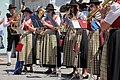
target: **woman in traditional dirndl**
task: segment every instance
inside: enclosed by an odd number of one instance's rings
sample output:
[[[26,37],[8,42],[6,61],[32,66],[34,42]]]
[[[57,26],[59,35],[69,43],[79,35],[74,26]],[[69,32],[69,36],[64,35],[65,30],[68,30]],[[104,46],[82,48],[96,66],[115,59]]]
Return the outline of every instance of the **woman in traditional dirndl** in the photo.
[[[67,67],[68,68],[73,68],[73,71],[69,74],[68,75],[72,76],[75,72],[76,71],[76,67],[74,63],[76,61],[74,61],[76,57],[75,58],[76,54],[75,55],[73,48],[74,50],[75,37],[77,40],[76,31],[74,28],[71,29],[72,26],[70,25],[69,24],[65,19],[66,22],[64,23],[68,24],[66,26],[68,25],[68,29],[66,33],[64,44],[63,51],[64,55],[63,58],[64,56],[63,61],[63,65]],[[71,0],[70,4],[68,5],[69,7],[70,8],[66,11],[70,11],[70,13],[67,13],[65,16],[65,18],[68,18],[72,20],[72,18],[75,18],[76,16],[77,10],[76,5],[76,1],[75,0]]]
[[[19,59],[17,60],[22,61],[26,62],[25,63],[24,66],[25,64],[24,69],[26,71],[28,71],[27,66],[30,66],[30,72],[33,72],[32,63],[33,65],[32,52],[32,32],[36,30],[37,29],[33,27],[32,22],[30,18],[30,16],[33,12],[28,8],[25,8],[25,9],[21,11],[25,17],[25,20],[24,18],[22,25],[21,26],[21,30],[22,34],[21,32],[21,38],[20,42],[23,43],[23,47],[21,52],[19,52]]]
[[[100,41],[100,22],[99,22],[101,18],[101,13],[98,11],[95,16],[95,19],[93,16],[91,20],[91,25],[88,26],[90,31],[89,32],[88,36],[89,38],[88,45],[89,43],[88,48],[88,66],[87,71],[92,75],[98,75],[99,77],[100,73],[100,55],[101,57],[100,48],[101,48]],[[90,5],[89,10],[91,12],[95,10],[97,7],[98,9],[98,7],[101,2],[99,1],[94,1],[96,2],[92,2],[90,3],[94,3]],[[89,77],[92,78],[94,77]]]
[[[43,41],[42,56],[42,66],[44,67],[48,67],[48,69],[45,73],[47,74],[52,73],[57,71],[55,71],[56,69],[55,70],[56,64],[58,68],[59,67],[61,66],[61,56],[59,48],[59,39],[58,41],[59,36],[57,36],[58,28],[60,24],[60,17],[56,15],[55,16],[55,12],[54,9],[55,11],[53,4],[48,4],[46,8],[45,7],[46,12],[50,18],[50,15],[57,24],[59,25],[55,27],[55,25],[54,27],[50,19],[46,16],[44,16],[43,21],[44,21],[48,24],[44,24],[45,29],[46,27],[45,34],[43,39],[44,43]],[[53,71],[52,69],[53,67]]]
[[[33,56],[34,54],[33,60],[34,62],[32,63],[42,66],[42,52],[43,44],[44,40],[43,42],[44,35],[44,31],[45,33],[44,29],[45,31],[44,26],[44,25],[48,23],[44,23],[46,22],[42,20],[42,19],[44,15],[44,11],[42,7],[41,6],[36,10],[38,11],[34,11],[37,13],[36,17],[38,17],[38,21],[35,23],[37,23],[36,27],[37,26],[36,28],[38,28],[36,29],[40,31],[34,34],[34,38],[33,41],[34,39],[33,44],[34,42],[33,47],[34,51],[33,49]]]

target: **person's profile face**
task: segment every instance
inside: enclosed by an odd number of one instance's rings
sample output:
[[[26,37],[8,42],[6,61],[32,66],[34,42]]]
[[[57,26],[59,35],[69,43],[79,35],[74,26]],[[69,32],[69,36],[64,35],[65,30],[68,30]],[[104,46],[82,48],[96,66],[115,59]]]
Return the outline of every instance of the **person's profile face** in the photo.
[[[50,10],[46,10],[46,13],[50,13],[51,11]]]
[[[76,4],[77,10],[80,11],[79,6],[80,5]]]
[[[90,7],[90,11],[95,10],[96,6],[93,4],[91,4]]]
[[[70,7],[72,12],[74,12],[74,6],[72,6]]]
[[[53,11],[51,10],[46,10],[46,14],[47,13],[51,15],[52,15]]]

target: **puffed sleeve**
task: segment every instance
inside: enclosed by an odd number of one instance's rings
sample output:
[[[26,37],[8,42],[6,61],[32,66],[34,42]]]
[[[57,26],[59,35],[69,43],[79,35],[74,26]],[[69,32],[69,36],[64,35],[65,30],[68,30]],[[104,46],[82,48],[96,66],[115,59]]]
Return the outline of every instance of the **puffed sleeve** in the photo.
[[[111,8],[104,20],[105,20],[105,22],[109,23],[107,24],[112,24],[120,15],[120,4],[116,3],[113,3],[111,6]]]

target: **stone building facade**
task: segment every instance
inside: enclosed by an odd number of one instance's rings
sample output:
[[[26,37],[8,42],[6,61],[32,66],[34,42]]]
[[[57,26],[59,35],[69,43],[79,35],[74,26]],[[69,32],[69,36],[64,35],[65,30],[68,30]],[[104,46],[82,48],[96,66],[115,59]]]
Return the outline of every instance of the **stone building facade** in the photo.
[[[16,7],[17,5],[17,10],[21,9],[20,8],[20,5],[22,1],[23,1],[25,2],[25,6],[28,7],[33,11],[35,11],[39,5],[40,6],[46,7],[48,3],[52,3],[55,7],[57,10],[56,12],[58,12],[61,5],[63,5],[70,2],[70,0],[15,0],[11,0],[11,3],[15,5]]]

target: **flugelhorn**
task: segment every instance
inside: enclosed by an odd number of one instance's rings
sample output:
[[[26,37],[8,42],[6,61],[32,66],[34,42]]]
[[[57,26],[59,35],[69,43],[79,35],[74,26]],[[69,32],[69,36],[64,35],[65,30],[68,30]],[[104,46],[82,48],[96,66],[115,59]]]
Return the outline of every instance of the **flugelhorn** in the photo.
[[[87,20],[91,20],[94,15],[100,10],[100,8],[96,8],[96,9],[92,11],[92,12],[87,15]],[[105,1],[101,6],[103,9],[106,5],[106,4],[110,3],[108,2],[112,0],[105,0]]]

